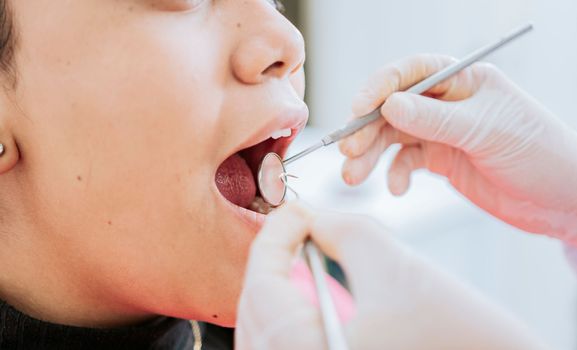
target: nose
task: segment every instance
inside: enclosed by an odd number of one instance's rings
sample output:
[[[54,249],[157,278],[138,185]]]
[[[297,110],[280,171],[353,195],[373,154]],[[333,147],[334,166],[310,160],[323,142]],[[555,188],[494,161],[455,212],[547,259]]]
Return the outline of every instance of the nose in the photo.
[[[300,32],[283,16],[275,9],[270,6],[259,1],[260,5],[256,3],[250,12],[251,20],[237,25],[241,39],[239,44],[232,54],[232,67],[235,77],[240,81],[246,84],[258,84],[272,78],[281,79],[288,77],[300,70],[304,62],[305,57],[304,40]]]

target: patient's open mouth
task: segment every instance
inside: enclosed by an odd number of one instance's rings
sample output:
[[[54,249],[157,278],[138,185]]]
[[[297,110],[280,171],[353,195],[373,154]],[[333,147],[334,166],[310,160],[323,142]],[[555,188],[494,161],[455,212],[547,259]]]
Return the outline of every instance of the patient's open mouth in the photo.
[[[220,165],[216,173],[215,180],[218,189],[223,196],[230,202],[237,206],[262,214],[268,214],[272,209],[260,196],[259,190],[256,182],[259,165],[266,154],[273,152],[282,157],[284,156],[290,144],[302,128],[281,130],[271,137],[251,147],[239,151],[228,158]]]

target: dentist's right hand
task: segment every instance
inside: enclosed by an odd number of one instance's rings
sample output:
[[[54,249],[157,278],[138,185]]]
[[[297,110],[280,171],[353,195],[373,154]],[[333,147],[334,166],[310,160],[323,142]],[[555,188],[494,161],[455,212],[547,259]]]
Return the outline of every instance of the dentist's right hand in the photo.
[[[372,78],[356,99],[353,110],[356,118],[369,113],[384,103],[381,109],[382,119],[341,142],[341,150],[347,158],[343,170],[345,181],[352,185],[362,183],[371,172],[381,154],[392,144],[403,145],[389,171],[389,189],[398,196],[408,190],[411,172],[423,167],[448,178],[453,186],[477,205],[502,220],[529,232],[549,234],[577,246],[577,134],[495,68],[485,63],[476,64],[430,90],[423,96],[400,92],[452,63],[453,59],[444,56],[421,55],[402,60],[384,68]]]

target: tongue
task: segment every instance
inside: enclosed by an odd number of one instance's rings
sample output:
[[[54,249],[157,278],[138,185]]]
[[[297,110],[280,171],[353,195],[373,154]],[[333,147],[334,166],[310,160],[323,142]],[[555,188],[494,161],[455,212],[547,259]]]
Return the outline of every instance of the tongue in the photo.
[[[223,162],[218,169],[215,177],[216,185],[225,198],[236,205],[246,208],[252,203],[256,195],[256,187],[253,175],[245,160],[237,154],[235,154]]]

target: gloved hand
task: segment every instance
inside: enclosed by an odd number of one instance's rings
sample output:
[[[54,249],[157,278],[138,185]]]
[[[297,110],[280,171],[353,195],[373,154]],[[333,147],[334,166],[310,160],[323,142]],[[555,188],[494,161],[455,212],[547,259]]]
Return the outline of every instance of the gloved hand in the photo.
[[[359,184],[368,176],[380,156],[391,144],[399,143],[403,145],[393,162],[387,178],[392,194],[401,195],[408,189],[411,171],[424,167],[433,172],[447,177],[454,187],[481,208],[510,224],[530,232],[549,234],[577,246],[577,134],[536,101],[509,80],[493,66],[482,63],[476,64],[430,90],[423,96],[399,92],[455,61],[445,56],[421,55],[403,60],[384,68],[372,78],[356,99],[354,106],[354,116],[361,116],[375,109],[384,102],[381,112],[384,118],[340,143],[341,152],[348,158],[344,164],[343,175],[346,182],[352,185]]]
[[[356,315],[343,327],[350,349],[444,349],[520,349],[527,350],[543,348],[519,323],[471,290],[412,254],[389,238],[377,224],[360,217],[314,213],[300,205],[290,204],[271,215],[253,244],[237,315],[236,350],[326,349],[325,340],[319,310],[301,294],[290,278],[292,264],[303,241],[310,235],[323,251],[342,264],[350,283],[357,308]]]

